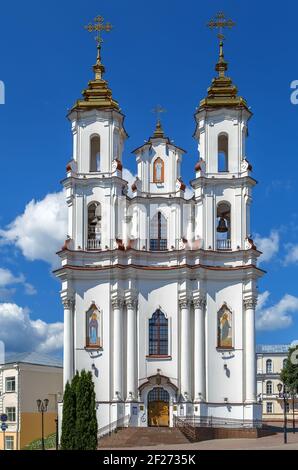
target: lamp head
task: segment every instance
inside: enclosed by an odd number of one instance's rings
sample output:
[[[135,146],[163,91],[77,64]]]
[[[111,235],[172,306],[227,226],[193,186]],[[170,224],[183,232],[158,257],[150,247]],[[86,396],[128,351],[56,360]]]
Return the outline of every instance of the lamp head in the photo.
[[[282,383],[278,383],[277,386],[277,387],[279,394],[282,390]]]

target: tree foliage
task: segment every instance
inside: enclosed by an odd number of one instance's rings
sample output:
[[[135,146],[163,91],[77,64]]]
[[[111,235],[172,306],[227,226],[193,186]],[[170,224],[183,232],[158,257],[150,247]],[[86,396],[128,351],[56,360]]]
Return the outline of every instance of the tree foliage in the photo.
[[[96,406],[94,386],[91,372],[87,372],[83,369],[80,375],[78,371],[72,380],[71,384],[67,383],[65,388],[63,406],[62,432],[61,441],[61,448],[65,450],[95,450],[97,447],[97,427]]]
[[[297,393],[298,391],[298,366],[297,361],[298,363],[298,357],[297,357],[295,361],[296,354],[293,352],[296,351],[297,355],[298,356],[298,346],[292,348],[290,348],[288,354],[287,360],[284,367],[281,372],[280,376],[282,381],[286,386],[292,393]]]

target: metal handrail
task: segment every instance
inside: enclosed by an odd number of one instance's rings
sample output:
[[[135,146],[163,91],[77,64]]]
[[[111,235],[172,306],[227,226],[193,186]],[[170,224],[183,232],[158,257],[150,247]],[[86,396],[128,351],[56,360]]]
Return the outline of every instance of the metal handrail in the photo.
[[[98,438],[101,438],[105,436],[105,435],[109,435],[117,431],[117,429],[130,426],[129,425],[130,417],[130,415],[126,415],[114,421],[103,427],[98,430]]]
[[[174,426],[179,427],[216,427],[237,428],[241,428],[262,427],[263,424],[261,420],[246,420],[226,418],[222,418],[211,416],[192,416],[180,417],[174,417]]]

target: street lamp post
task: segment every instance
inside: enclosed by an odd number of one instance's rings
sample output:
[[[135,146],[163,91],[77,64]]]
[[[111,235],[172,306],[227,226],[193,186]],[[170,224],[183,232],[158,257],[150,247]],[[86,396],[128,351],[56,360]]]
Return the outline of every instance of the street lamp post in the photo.
[[[285,385],[286,384],[278,383],[277,386],[279,394],[279,397],[283,399],[284,415],[284,442],[286,445],[287,441],[287,406],[288,400],[290,397],[290,393],[287,389]]]
[[[41,412],[42,422],[42,450],[45,450],[44,437],[44,414],[47,410],[49,402],[49,400],[48,399],[44,399],[43,401],[40,399],[38,399],[37,402],[38,411]]]

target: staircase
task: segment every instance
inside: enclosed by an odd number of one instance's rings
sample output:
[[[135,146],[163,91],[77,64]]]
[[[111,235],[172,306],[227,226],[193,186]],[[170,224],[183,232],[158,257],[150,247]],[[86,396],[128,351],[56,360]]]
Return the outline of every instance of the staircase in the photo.
[[[165,428],[151,427],[127,427],[119,430],[110,436],[105,436],[99,440],[99,448],[125,448],[134,447],[141,448],[144,446],[151,446],[173,444],[182,444],[189,443],[189,441],[178,428],[171,428],[163,427]]]

